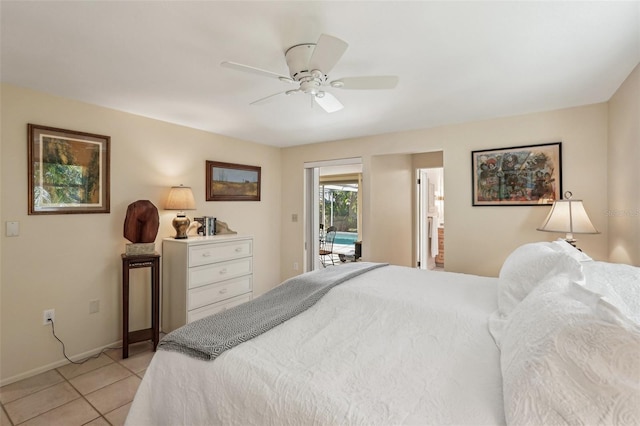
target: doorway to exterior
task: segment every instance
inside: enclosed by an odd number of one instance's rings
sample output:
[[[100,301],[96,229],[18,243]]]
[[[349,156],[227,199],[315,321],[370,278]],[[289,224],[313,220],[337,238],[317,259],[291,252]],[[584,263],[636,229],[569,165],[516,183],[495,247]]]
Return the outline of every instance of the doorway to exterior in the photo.
[[[361,173],[344,175],[321,175],[319,192],[320,236],[320,254],[325,253],[324,260],[329,257],[333,266],[336,261],[344,262],[348,260],[355,260],[359,257],[361,250],[357,248],[359,240],[359,188],[361,184]],[[327,238],[328,231],[335,232]],[[324,266],[328,264],[323,261]]]
[[[358,244],[362,239],[361,222],[362,224],[362,201],[360,196],[362,181],[362,162],[360,158],[350,158],[346,159],[317,162],[305,164],[305,271],[309,271],[322,268],[326,265],[336,265],[356,258],[356,247],[362,247]],[[328,254],[320,255],[320,249],[327,250],[326,232],[331,226],[336,232],[331,235],[332,245]]]

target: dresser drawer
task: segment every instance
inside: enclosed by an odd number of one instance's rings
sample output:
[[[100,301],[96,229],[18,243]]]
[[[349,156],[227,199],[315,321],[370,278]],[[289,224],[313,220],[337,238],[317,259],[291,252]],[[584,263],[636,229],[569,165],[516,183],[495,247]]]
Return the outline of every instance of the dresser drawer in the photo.
[[[225,262],[221,262],[193,268],[190,268],[188,274],[189,274],[188,287],[190,289],[238,277],[252,273],[252,258],[244,258]]]
[[[214,244],[205,244],[189,247],[189,267],[193,267],[238,258],[252,256],[252,240],[241,240],[239,241],[221,242]]]
[[[218,313],[251,300],[251,292],[231,299],[216,303],[188,312],[187,317],[187,322],[192,322],[205,317],[211,315]]]
[[[253,239],[250,235],[231,235],[201,236],[185,239],[163,238],[162,279],[162,299],[163,303],[162,314],[162,331],[169,333],[187,323],[223,310],[252,299],[253,283]]]
[[[207,305],[234,297],[252,291],[252,275],[242,277],[189,290],[187,304],[187,310],[192,310]]]

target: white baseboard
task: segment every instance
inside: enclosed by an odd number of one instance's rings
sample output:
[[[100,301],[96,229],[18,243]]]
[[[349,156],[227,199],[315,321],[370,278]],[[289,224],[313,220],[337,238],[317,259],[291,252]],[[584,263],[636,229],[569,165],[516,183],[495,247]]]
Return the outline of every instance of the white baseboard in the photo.
[[[28,371],[5,379],[0,380],[0,387],[25,379],[32,377],[50,370],[70,363],[67,359],[64,358],[60,360]],[[71,360],[76,362],[95,355],[107,348],[117,346],[122,346],[122,341],[120,340],[85,352],[70,357]]]

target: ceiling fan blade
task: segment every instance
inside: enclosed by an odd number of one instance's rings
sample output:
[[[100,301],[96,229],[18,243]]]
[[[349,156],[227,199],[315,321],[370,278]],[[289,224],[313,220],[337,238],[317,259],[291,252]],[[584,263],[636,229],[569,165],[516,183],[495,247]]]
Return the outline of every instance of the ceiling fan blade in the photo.
[[[362,77],[347,77],[330,82],[330,86],[337,88],[359,90],[374,89],[392,89],[397,86],[399,79],[397,76],[366,76]]]
[[[332,113],[340,110],[344,108],[343,104],[334,96],[330,93],[324,91],[324,95],[322,97],[314,96],[315,102],[328,113]]]
[[[287,92],[279,92],[274,94],[261,98],[250,103],[250,105],[256,105],[268,103],[274,100],[280,95],[282,95],[286,93]]]
[[[276,78],[282,81],[291,83],[295,83],[294,80],[287,76],[258,68],[250,66],[228,61],[223,61],[220,65],[223,67],[241,71],[273,78]]]
[[[309,70],[319,70],[326,74],[328,74],[345,52],[348,46],[346,42],[335,37],[323,34],[319,38],[309,62]]]

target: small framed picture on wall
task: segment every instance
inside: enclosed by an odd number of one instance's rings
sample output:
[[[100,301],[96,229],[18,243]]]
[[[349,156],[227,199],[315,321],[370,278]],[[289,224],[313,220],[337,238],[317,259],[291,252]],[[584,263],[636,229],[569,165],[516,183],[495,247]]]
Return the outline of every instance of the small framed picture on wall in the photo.
[[[260,201],[261,191],[261,167],[212,161],[206,161],[206,201]]]

